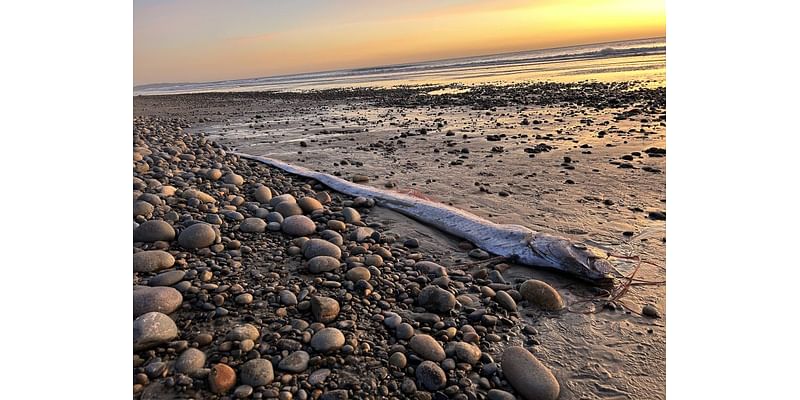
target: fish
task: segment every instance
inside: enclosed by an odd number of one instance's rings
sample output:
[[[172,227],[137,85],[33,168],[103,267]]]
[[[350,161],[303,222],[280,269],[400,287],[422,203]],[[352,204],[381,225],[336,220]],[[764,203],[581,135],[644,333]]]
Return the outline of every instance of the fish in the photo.
[[[560,236],[539,232],[517,224],[499,224],[452,206],[430,200],[425,198],[355,183],[345,179],[267,157],[234,152],[239,157],[260,162],[292,174],[315,180],[335,191],[354,197],[363,197],[373,199],[377,205],[403,214],[413,219],[470,242],[487,252],[525,266],[554,269],[588,282],[606,286],[614,281],[614,266],[609,260],[609,254],[598,248]]]

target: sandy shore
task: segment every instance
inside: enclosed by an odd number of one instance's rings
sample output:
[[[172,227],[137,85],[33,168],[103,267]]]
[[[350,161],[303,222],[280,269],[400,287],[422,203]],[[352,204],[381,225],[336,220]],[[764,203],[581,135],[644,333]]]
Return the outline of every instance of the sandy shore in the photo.
[[[330,91],[306,94],[212,94],[134,98],[134,106],[135,130],[151,147],[175,145],[174,128],[181,127],[181,135],[208,134],[208,139],[245,153],[269,156],[319,170],[437,199],[498,222],[522,224],[536,230],[563,235],[607,248],[614,253],[635,254],[654,264],[665,265],[665,106],[663,89],[639,89],[623,85],[553,85],[473,88],[467,92],[428,96],[429,89]],[[443,326],[402,318],[420,333],[432,333],[446,351],[451,342],[465,342],[463,325],[477,324],[481,359],[465,368],[446,369],[447,382],[431,393],[483,398],[492,388],[518,394],[502,371],[502,350],[510,345],[524,345],[553,373],[560,385],[560,398],[665,398],[665,291],[663,286],[633,286],[621,305],[589,314],[567,311],[548,313],[518,297],[521,282],[535,278],[553,285],[574,311],[590,311],[592,304],[578,304],[595,290],[560,274],[518,266],[486,265],[463,271],[469,278],[453,279],[461,285],[445,286],[455,296],[474,294],[478,303],[440,315]],[[211,316],[179,334],[191,346],[194,335],[207,331],[216,338],[250,315],[274,313],[282,286],[298,295],[313,277],[292,276],[305,262],[301,256],[289,254],[290,242],[279,233],[240,234],[241,222],[225,218],[225,206],[247,219],[256,215],[245,207],[256,184],[277,176],[291,184],[273,189],[274,195],[291,192],[315,195],[324,188],[303,187],[302,180],[228,157],[203,163],[176,155],[182,164],[173,167],[195,175],[170,177],[192,186],[203,169],[228,167],[246,181],[239,189],[199,179],[206,191],[232,190],[214,201],[220,216],[219,235],[251,247],[269,241],[266,261],[262,250],[246,254],[209,251],[205,263],[220,258],[241,264],[235,279],[243,289],[256,284],[253,302],[263,301],[265,308],[236,305],[225,316]],[[385,209],[359,208],[369,225],[391,240],[377,243],[391,253],[414,238],[420,246],[391,261],[396,269],[405,264],[411,251],[447,267],[473,262],[468,245]],[[333,379],[305,387],[313,368],[295,375],[277,371],[271,388],[257,387],[253,396],[267,397],[287,392],[298,398],[343,389],[353,398],[367,394],[363,388],[329,386],[329,382],[342,382],[351,363],[341,353],[342,363],[329,365]],[[396,395],[408,377],[420,389],[414,396],[427,396],[415,374],[388,364],[391,346],[408,344],[387,336],[374,326],[363,331],[371,350],[358,354],[359,345],[353,346],[353,356],[373,357],[369,360],[350,360],[387,367],[387,377],[373,376],[376,385]],[[178,353],[173,347],[172,355],[146,354],[135,371],[142,393],[179,387],[187,392],[209,393],[208,378],[196,378],[192,385],[176,386],[173,374],[142,384],[153,357],[166,364]],[[177,314],[179,326],[216,310],[214,291],[195,279],[186,279],[202,301],[187,299],[186,290]],[[208,358],[200,370],[221,362],[241,371],[242,360],[219,349],[226,342],[218,339],[202,349]],[[265,356],[276,366],[292,352],[263,341],[265,329],[281,337],[280,327],[259,316]],[[203,251],[186,251],[174,242],[166,248],[184,262],[181,269],[204,271],[194,264],[204,259]],[[491,285],[518,298],[514,311],[499,307],[495,298],[481,291]],[[636,277],[654,282],[666,279],[664,269],[645,263]],[[400,309],[349,311],[354,320],[386,319],[385,312],[408,311]],[[248,268],[264,269],[268,264],[279,273],[272,281],[255,283]],[[471,307],[512,323],[491,325],[470,319]],[[334,201],[324,207],[334,217],[349,200],[333,193]],[[289,307],[285,322],[297,317],[313,323],[303,311]],[[328,294],[348,307],[357,305],[335,289]],[[417,353],[404,350],[410,368],[420,369]],[[660,319],[638,315],[647,304],[659,311]],[[211,265],[213,279],[228,279],[227,267],[217,270]],[[359,324],[344,333],[349,338],[362,336]],[[159,142],[151,138],[163,124],[166,139]],[[381,285],[369,279],[375,292],[391,297]],[[136,273],[133,284],[145,283],[151,276]],[[180,232],[186,227],[180,218],[169,222]],[[229,197],[241,196],[246,201],[236,206]],[[457,336],[448,337],[448,326],[457,328]],[[199,208],[189,213],[208,218]],[[148,191],[156,190],[141,176]],[[156,132],[143,132],[152,124]],[[318,226],[328,223],[314,218]]]

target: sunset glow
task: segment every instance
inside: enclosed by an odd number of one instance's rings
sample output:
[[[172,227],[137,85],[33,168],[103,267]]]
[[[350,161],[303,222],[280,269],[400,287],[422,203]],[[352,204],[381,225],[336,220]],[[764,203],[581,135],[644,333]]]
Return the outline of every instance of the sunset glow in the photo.
[[[665,14],[663,1],[642,0],[490,1],[468,0],[384,2],[380,1],[224,1],[162,1],[138,0],[134,3],[134,85],[162,82],[196,82],[254,77],[401,63],[628,39],[665,36]]]

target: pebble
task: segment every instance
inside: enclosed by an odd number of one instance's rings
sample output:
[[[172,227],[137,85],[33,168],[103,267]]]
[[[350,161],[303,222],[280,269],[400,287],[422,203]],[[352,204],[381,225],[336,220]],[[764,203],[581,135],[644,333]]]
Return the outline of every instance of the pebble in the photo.
[[[296,203],[296,201],[295,197],[290,194],[282,194],[272,198],[270,201],[270,205],[274,207],[275,207],[279,204],[285,202]]]
[[[508,347],[503,353],[501,365],[503,370],[504,375],[514,389],[524,398],[528,400],[554,400],[559,396],[560,388],[559,384],[552,372],[525,348],[517,346]]]
[[[218,169],[211,169],[206,172],[206,178],[212,181],[216,181],[220,179],[222,176],[222,172]]]
[[[136,352],[147,349],[172,340],[178,336],[178,330],[174,321],[168,315],[158,312],[149,312],[136,318],[133,323],[133,350]]]
[[[153,277],[148,280],[148,286],[171,286],[181,281],[186,276],[186,272],[182,270],[174,270],[161,273]]]
[[[151,220],[143,223],[133,230],[133,242],[139,242],[172,241],[175,237],[175,230],[170,224],[162,220]]]
[[[267,222],[260,218],[246,218],[239,226],[239,230],[246,233],[262,233],[266,230]]]
[[[258,358],[246,362],[241,366],[239,371],[240,379],[243,384],[249,385],[255,387],[267,385],[273,381],[274,377],[272,364],[269,360]]]
[[[346,230],[347,229],[347,225],[343,222],[338,220],[329,220],[327,223],[328,228],[335,231],[342,232]]]
[[[207,247],[213,244],[216,239],[216,233],[212,225],[205,223],[196,223],[183,230],[178,237],[178,243],[183,247],[189,249],[195,249]]]
[[[252,386],[248,385],[239,385],[234,391],[234,396],[241,399],[246,398],[252,395],[254,390]]]
[[[331,272],[337,270],[340,266],[340,261],[334,257],[326,256],[316,256],[308,261],[307,265],[310,272],[316,274],[327,272]]]
[[[314,334],[311,340],[310,344],[313,349],[319,352],[325,353],[341,349],[345,342],[345,338],[341,331],[335,328],[324,328]]]
[[[229,391],[236,383],[236,373],[232,368],[225,364],[217,364],[212,367],[208,377],[209,386],[212,392],[218,394],[223,394]]]
[[[154,272],[163,269],[169,268],[173,266],[175,262],[175,258],[171,254],[161,250],[150,250],[148,251],[142,251],[133,254],[133,268],[134,272]]]
[[[523,298],[531,304],[544,310],[553,311],[557,311],[564,308],[564,303],[558,291],[548,284],[542,281],[530,279],[524,282],[520,287],[519,291]]]
[[[433,312],[444,313],[448,312],[454,308],[456,303],[455,297],[452,293],[437,286],[430,285],[423,288],[418,297],[418,303],[429,311]]]
[[[406,323],[401,323],[396,329],[396,338],[403,340],[407,340],[411,338],[414,334],[414,328],[410,324]]]
[[[151,218],[155,207],[151,204],[147,202],[143,201],[135,201],[133,205],[133,217],[142,216],[146,218]]]
[[[418,384],[427,390],[432,391],[438,390],[443,388],[447,381],[447,377],[444,371],[435,363],[431,361],[423,361],[416,369],[415,374]]]
[[[309,384],[313,386],[323,383],[331,374],[331,370],[326,368],[316,370],[310,374],[307,380]]]
[[[481,249],[477,248],[470,250],[468,253],[469,256],[479,260],[485,260],[490,258],[490,255],[485,251]]]
[[[414,264],[415,269],[427,275],[436,276],[434,277],[448,276],[446,268],[440,265],[433,262],[427,261],[419,261]]]
[[[279,293],[279,295],[281,304],[288,306],[294,306],[298,304],[298,301],[296,295],[292,292],[288,290],[284,290]]]
[[[405,355],[401,352],[395,352],[390,356],[388,361],[390,365],[391,365],[399,369],[404,369],[407,364],[407,360]]]
[[[648,304],[642,308],[642,315],[647,316],[653,318],[661,318],[661,315],[659,311],[655,306]]]
[[[314,318],[317,322],[326,323],[334,321],[338,316],[340,309],[339,303],[334,299],[328,297],[316,296],[311,298],[311,307]]]
[[[482,353],[479,347],[469,343],[463,342],[454,342],[455,354],[456,358],[461,361],[474,365],[480,360]]]
[[[252,303],[253,299],[253,295],[249,293],[243,293],[238,295],[237,295],[234,300],[236,304],[244,305]]]
[[[505,291],[497,291],[494,300],[504,308],[508,310],[513,312],[517,310],[517,305],[513,298]]]
[[[291,215],[284,219],[281,225],[282,231],[292,236],[307,236],[316,232],[316,224],[309,218],[303,215]]]
[[[310,357],[308,353],[304,351],[300,350],[292,353],[282,360],[280,362],[278,365],[278,369],[289,372],[298,373],[305,371],[308,367]]]
[[[255,341],[259,338],[260,334],[258,329],[254,326],[250,324],[242,324],[234,327],[230,330],[226,336],[226,339],[232,341],[242,341],[248,339]]]
[[[268,204],[272,198],[272,191],[267,187],[263,185],[259,185],[253,192],[253,197],[260,203],[264,204]]]
[[[138,287],[133,290],[133,313],[134,318],[147,313],[154,311],[165,314],[169,314],[177,310],[182,305],[183,297],[179,291],[170,287]]]
[[[361,217],[358,211],[350,207],[344,207],[342,211],[342,215],[344,216],[346,224],[347,223],[352,223],[359,222],[361,221]]]
[[[323,207],[319,200],[312,197],[303,197],[296,201],[298,205],[302,210],[303,212],[307,213],[311,213],[316,210],[322,210]]]
[[[298,204],[294,202],[285,201],[280,203],[275,206],[275,211],[279,213],[284,217],[287,217],[295,215],[302,215],[303,213],[302,209],[300,208]]]
[[[356,267],[349,269],[346,273],[346,278],[352,282],[356,282],[362,279],[368,281],[371,277],[371,273],[367,268],[358,266],[360,267]]]
[[[364,258],[364,264],[368,266],[380,267],[383,266],[384,262],[383,258],[379,255],[366,255]]]
[[[360,243],[366,240],[371,238],[375,231],[371,228],[367,227],[359,227],[354,230],[350,236],[350,239]]]
[[[206,356],[204,352],[195,348],[187,349],[178,357],[173,366],[176,372],[192,376],[198,371],[202,369],[206,361]]]
[[[236,174],[231,173],[227,174],[223,177],[223,182],[227,183],[228,184],[232,184],[237,186],[241,186],[244,182],[244,178],[241,176]]]
[[[424,359],[439,362],[446,358],[445,352],[441,345],[431,336],[423,334],[414,335],[409,342],[409,347],[418,355]]]
[[[514,400],[517,398],[512,394],[502,390],[496,389],[492,389],[488,391],[486,398],[488,400]]]
[[[418,239],[414,238],[410,238],[406,240],[405,240],[403,244],[405,247],[412,248],[417,248],[419,247],[419,243]]]
[[[341,259],[341,249],[337,246],[325,240],[319,239],[310,239],[302,245],[303,254],[306,259],[310,259],[319,256],[329,256],[337,259]]]

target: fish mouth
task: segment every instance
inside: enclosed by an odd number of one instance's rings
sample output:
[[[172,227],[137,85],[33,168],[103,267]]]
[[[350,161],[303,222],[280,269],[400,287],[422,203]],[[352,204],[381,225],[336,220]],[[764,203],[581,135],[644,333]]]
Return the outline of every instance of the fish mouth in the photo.
[[[601,285],[613,284],[615,277],[614,273],[615,269],[613,265],[608,259],[608,254],[601,250],[581,243],[562,238],[552,237],[541,237],[536,240],[548,242],[545,246],[530,243],[534,253],[548,260],[554,267],[590,283]]]

